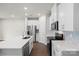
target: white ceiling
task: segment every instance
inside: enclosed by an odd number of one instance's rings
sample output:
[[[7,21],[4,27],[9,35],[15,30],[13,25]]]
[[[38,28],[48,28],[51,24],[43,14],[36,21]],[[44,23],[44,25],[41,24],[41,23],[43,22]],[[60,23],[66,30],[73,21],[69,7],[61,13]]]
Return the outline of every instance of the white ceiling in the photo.
[[[38,17],[38,13],[40,13],[40,15],[44,15],[48,14],[51,9],[52,5],[52,3],[0,3],[0,18],[7,18],[11,17],[22,18],[26,16],[23,14],[27,13],[28,17],[32,16],[33,17]],[[25,7],[29,8],[25,11],[24,8]],[[14,16],[13,17],[13,15],[14,15]]]

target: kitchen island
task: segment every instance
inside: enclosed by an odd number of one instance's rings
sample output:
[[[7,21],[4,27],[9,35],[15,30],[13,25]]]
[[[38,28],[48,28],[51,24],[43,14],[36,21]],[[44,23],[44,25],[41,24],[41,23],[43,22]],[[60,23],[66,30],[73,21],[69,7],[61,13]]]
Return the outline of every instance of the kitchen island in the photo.
[[[32,49],[33,46],[32,41],[33,39],[31,35],[31,37],[27,39],[22,39],[20,36],[19,38],[17,37],[14,39],[1,41],[0,44],[0,56],[26,56],[30,54],[30,50],[29,50],[31,46]],[[31,40],[31,44],[30,42]]]

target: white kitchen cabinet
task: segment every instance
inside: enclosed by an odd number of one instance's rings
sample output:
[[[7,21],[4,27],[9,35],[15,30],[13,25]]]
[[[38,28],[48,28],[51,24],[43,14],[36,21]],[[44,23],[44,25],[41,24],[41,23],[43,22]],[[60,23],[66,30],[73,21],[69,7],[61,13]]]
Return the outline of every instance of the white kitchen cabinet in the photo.
[[[53,22],[53,16],[51,16],[49,17],[50,23],[49,21],[50,27],[49,27],[51,31],[51,25]]]
[[[53,14],[54,18],[54,22],[57,21],[57,4],[55,4],[53,8],[53,12],[55,12]]]
[[[59,24],[58,27],[59,25],[59,30],[66,31],[73,31],[73,11],[74,13],[73,9],[73,5],[75,4],[71,3],[61,3],[59,4],[55,4],[52,6],[50,20],[50,30],[51,28],[51,24],[55,22],[56,21],[60,22],[59,23]]]
[[[59,25],[59,30],[64,31],[79,31],[79,22],[78,24],[79,20],[79,4],[71,3],[62,3],[58,4],[55,4],[52,6],[50,19],[49,18],[50,22],[50,31],[51,29],[51,24],[54,22],[58,20],[59,24],[58,27]]]
[[[54,4],[51,9],[51,14],[49,19],[50,21],[50,30],[51,28],[51,24],[57,21],[57,4]]]
[[[29,55],[31,53],[33,46],[33,36],[29,41]]]
[[[74,13],[73,17],[74,15],[73,19],[74,18],[73,22],[75,23],[73,23],[74,29],[74,31],[79,31],[79,3],[74,3]]]
[[[51,10],[51,16],[52,22],[53,22],[57,21],[57,4],[54,4]]]
[[[68,31],[73,31],[73,3],[62,3],[58,5],[58,16],[59,26],[59,30]]]
[[[23,46],[22,51],[22,55],[25,56],[29,56],[29,42],[28,42]]]

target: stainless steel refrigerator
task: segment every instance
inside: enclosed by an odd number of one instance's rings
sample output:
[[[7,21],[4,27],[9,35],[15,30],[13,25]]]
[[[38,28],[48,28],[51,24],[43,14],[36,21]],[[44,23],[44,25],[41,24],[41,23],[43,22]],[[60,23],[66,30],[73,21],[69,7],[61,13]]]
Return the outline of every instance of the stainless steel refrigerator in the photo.
[[[27,26],[27,33],[28,35],[32,35],[33,37],[33,42],[37,42],[37,35],[39,31],[40,30],[38,30],[36,25],[29,25],[31,26]]]

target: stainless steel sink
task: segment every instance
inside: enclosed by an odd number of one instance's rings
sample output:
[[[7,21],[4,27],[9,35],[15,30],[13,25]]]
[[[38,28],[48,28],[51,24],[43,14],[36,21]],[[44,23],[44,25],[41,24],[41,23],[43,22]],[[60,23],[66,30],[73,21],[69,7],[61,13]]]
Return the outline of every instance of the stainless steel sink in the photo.
[[[5,40],[0,40],[0,42],[4,41]]]
[[[28,37],[23,37],[23,39],[27,39],[31,37],[30,36]]]

